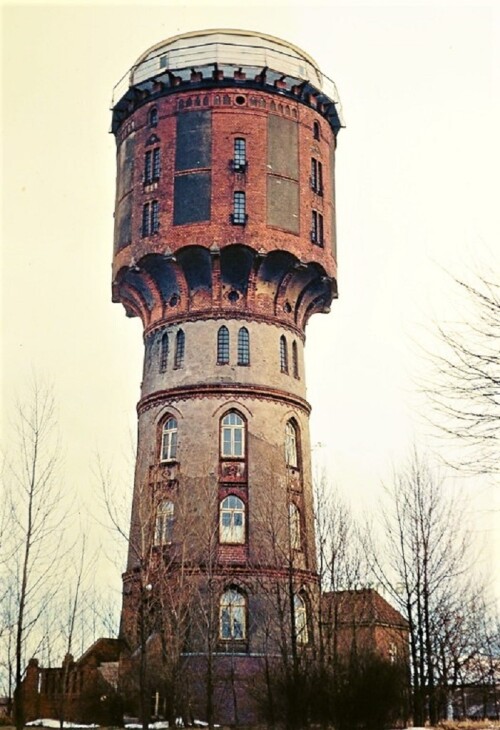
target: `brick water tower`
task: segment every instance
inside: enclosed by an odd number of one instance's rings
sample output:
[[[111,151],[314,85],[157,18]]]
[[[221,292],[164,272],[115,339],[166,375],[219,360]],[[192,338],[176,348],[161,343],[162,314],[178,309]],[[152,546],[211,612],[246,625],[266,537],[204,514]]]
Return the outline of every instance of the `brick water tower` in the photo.
[[[234,30],[208,30],[172,37],[143,53],[115,94],[112,125],[117,145],[117,179],[112,300],[122,303],[128,316],[140,317],[144,330],[144,365],[138,411],[138,443],[127,568],[123,578],[122,639],[124,643],[123,674],[138,672],[141,698],[155,714],[172,716],[188,704],[194,714],[226,722],[245,722],[256,716],[256,692],[263,670],[307,652],[313,644],[319,592],[316,568],[309,421],[304,362],[305,325],[314,312],[327,312],[337,294],[334,183],[335,140],[341,125],[336,89],[307,54],[282,40],[259,33]]]

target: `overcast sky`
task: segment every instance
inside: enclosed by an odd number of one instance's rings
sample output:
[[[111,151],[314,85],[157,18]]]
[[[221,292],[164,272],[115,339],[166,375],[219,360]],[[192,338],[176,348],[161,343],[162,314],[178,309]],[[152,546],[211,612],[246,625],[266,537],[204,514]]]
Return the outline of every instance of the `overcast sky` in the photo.
[[[437,447],[423,416],[428,408],[414,383],[428,368],[420,346],[428,347],[435,324],[465,316],[449,274],[464,277],[491,264],[499,272],[500,68],[500,2],[464,3],[455,2],[330,2],[317,5],[232,3],[214,8],[205,2],[57,4],[2,4],[3,243],[2,248],[2,391],[5,411],[34,369],[56,384],[68,491],[85,496],[95,488],[93,468],[96,452],[119,473],[135,429],[142,365],[141,323],[127,319],[121,306],[110,302],[116,143],[109,132],[112,88],[146,48],[169,36],[197,29],[223,27],[255,30],[281,37],[307,50],[338,86],[346,123],[338,138],[337,181],[339,296],[329,315],[315,315],[307,330],[307,375],[315,458],[356,505],[374,509],[381,482],[411,449],[412,441]],[[498,527],[499,490],[489,480],[459,480],[470,496],[474,527],[486,539],[485,564],[500,574]]]

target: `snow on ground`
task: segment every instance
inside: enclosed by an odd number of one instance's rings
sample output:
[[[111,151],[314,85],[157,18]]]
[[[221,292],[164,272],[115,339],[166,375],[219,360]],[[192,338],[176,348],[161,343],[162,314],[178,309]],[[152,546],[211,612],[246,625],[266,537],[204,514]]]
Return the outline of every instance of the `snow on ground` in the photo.
[[[53,719],[39,719],[26,723],[27,728],[28,727],[60,728],[60,721]],[[96,728],[100,726],[93,724],[88,725],[75,723],[64,721],[62,726],[65,728],[71,728],[73,729],[80,728],[84,729],[89,728]]]

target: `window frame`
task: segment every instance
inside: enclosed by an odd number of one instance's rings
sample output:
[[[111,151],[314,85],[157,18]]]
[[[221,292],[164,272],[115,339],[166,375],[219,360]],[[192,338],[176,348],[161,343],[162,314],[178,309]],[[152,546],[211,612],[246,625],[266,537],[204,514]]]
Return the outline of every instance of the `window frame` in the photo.
[[[179,369],[183,367],[185,358],[185,342],[186,338],[183,330],[179,329],[176,334],[175,342],[174,363],[174,369]]]
[[[230,494],[220,501],[219,506],[219,544],[246,544],[246,506],[243,500],[235,494]],[[241,525],[234,525],[234,519],[236,515],[241,515]],[[230,518],[230,525],[224,525],[224,518],[228,514]],[[232,500],[235,504],[230,504]]]
[[[175,518],[175,505],[173,501],[169,499],[161,499],[157,506],[155,524],[154,545],[158,547],[172,544]]]
[[[247,596],[236,587],[228,587],[221,595],[219,602],[219,640],[225,642],[241,642],[247,640]],[[235,627],[236,623],[236,616],[238,616],[239,631],[240,635],[236,635]],[[229,632],[226,633],[224,626],[229,626]],[[223,615],[227,611],[227,618]]]
[[[221,325],[217,332],[217,364],[222,365],[229,364],[230,360],[230,335],[228,327],[225,325]]]
[[[231,459],[244,460],[246,456],[246,433],[247,423],[245,418],[241,415],[239,411],[234,410],[230,410],[223,415],[220,420],[220,458],[223,460]],[[235,439],[235,433],[241,433],[241,438],[239,442],[241,445],[240,453],[235,453],[238,449],[234,447],[238,444],[238,439]],[[225,452],[225,446],[227,442],[225,435],[225,431],[229,431],[230,435],[229,440],[229,451]],[[226,419],[230,419],[232,417],[238,418],[240,422],[230,423],[225,423]]]
[[[248,329],[244,326],[238,330],[237,353],[237,365],[242,366],[250,366],[250,334]]]
[[[292,346],[292,368],[293,376],[298,379],[300,378],[299,371],[298,354],[298,350],[297,341],[293,339]]]
[[[248,216],[246,212],[246,193],[243,191],[233,191],[233,211],[231,215],[231,222],[235,225],[245,225],[248,219]]]
[[[300,509],[295,502],[291,501],[289,503],[288,515],[289,519],[289,541],[291,550],[298,551],[302,551],[302,518]]]
[[[169,344],[169,337],[168,332],[164,332],[160,340],[160,349],[159,368],[159,372],[163,373],[167,371],[168,364]]]
[[[279,352],[280,358],[280,369],[281,373],[288,374],[289,372],[288,354],[288,350],[287,341],[285,335],[281,335],[280,338]]]
[[[309,618],[307,602],[301,593],[294,593],[293,599],[294,605],[295,641],[297,645],[303,646],[309,643]]]
[[[234,172],[242,172],[246,171],[248,163],[247,161],[246,146],[246,138],[242,137],[235,137],[233,141],[233,153],[232,168]]]
[[[294,420],[290,418],[285,425],[285,460],[287,467],[299,469],[299,441],[298,428]]]
[[[148,125],[150,128],[154,128],[158,126],[158,110],[155,106],[153,108],[149,110],[148,117]]]
[[[178,435],[178,421],[174,416],[168,415],[163,422],[161,431],[160,462],[163,463],[173,462],[177,461]],[[171,427],[168,425],[172,423]]]
[[[311,240],[313,244],[323,247],[324,243],[324,228],[323,215],[319,211],[312,209],[311,228]]]

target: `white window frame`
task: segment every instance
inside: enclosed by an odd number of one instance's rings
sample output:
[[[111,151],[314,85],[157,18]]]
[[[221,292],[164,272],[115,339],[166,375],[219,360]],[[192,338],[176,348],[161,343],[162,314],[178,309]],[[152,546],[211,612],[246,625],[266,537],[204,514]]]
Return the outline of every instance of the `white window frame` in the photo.
[[[285,457],[286,465],[294,468],[298,468],[298,442],[297,429],[292,421],[287,421],[285,429]]]
[[[294,502],[289,502],[289,519],[290,541],[290,546],[292,550],[301,550],[302,546],[301,525],[301,517],[300,510]]]
[[[161,462],[175,461],[177,457],[177,444],[178,424],[176,419],[172,416],[165,421],[162,429],[161,452]]]
[[[235,495],[228,495],[220,504],[219,533],[219,539],[220,543],[241,544],[245,544],[245,505],[243,501]],[[228,521],[230,524],[223,524]],[[235,522],[240,522],[240,524],[235,524]]]
[[[220,436],[221,442],[220,446],[222,458],[236,458],[243,459],[245,456],[245,435],[246,425],[244,420],[240,414],[234,411],[229,411],[221,420],[221,432]],[[229,439],[225,438],[225,434],[229,434]]]
[[[294,607],[295,633],[296,643],[302,645],[307,644],[309,640],[308,633],[308,622],[307,605],[304,599],[298,594],[294,594]]]
[[[222,595],[220,601],[219,626],[219,636],[222,641],[242,641],[246,640],[246,608],[247,604],[245,595],[234,589],[228,589]]]
[[[156,516],[154,543],[156,545],[166,545],[172,543],[173,535],[173,529],[175,509],[174,503],[170,500],[163,500],[158,504]]]

